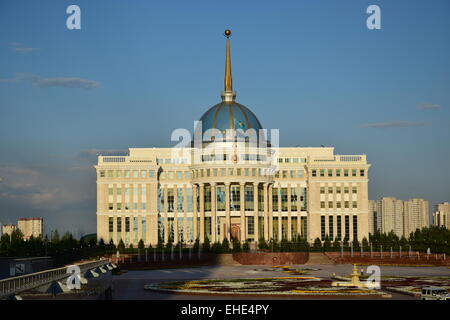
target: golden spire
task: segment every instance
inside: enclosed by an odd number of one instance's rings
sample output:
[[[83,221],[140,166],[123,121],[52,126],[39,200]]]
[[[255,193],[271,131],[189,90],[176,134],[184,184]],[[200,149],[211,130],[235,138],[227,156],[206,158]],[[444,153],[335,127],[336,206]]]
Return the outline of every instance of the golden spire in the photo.
[[[226,56],[225,71],[224,86],[224,90],[221,95],[224,102],[225,101],[234,101],[235,96],[235,92],[233,91],[232,84],[231,62],[230,47],[230,42],[229,38],[231,35],[231,30],[227,29],[224,33],[227,39],[226,42]]]
[[[225,68],[224,91],[232,91],[232,82],[231,65],[230,46],[230,42],[229,38],[231,35],[231,30],[227,29],[228,30],[225,30],[224,34],[227,38],[226,43],[226,59]]]

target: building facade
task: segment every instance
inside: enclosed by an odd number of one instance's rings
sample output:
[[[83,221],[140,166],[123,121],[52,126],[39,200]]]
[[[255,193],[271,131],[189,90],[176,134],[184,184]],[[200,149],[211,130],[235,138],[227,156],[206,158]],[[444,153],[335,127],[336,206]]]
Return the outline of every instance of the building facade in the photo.
[[[446,202],[444,202],[436,205],[435,210],[433,214],[433,224],[437,226],[443,226],[450,230],[450,203]]]
[[[7,234],[11,235],[13,231],[17,229],[16,225],[10,224],[4,224],[2,227],[2,235]]]
[[[19,218],[18,221],[18,227],[21,232],[22,232],[24,239],[24,240],[28,240],[32,235],[35,238],[39,237],[43,235],[43,218]]]
[[[384,233],[394,232],[399,237],[405,236],[407,239],[411,233],[418,229],[429,226],[429,216],[428,201],[416,198],[405,201],[397,199],[393,197],[384,197],[378,200],[369,200],[369,232],[373,234],[377,231]]]
[[[159,242],[192,243],[198,238],[201,243],[207,238],[213,242],[234,238],[256,242],[261,239],[290,240],[303,236],[311,243],[317,238],[360,240],[368,236],[368,163],[365,155],[335,155],[333,147],[305,147],[285,148],[277,146],[268,136],[254,113],[235,100],[236,95],[232,88],[230,45],[227,38],[224,90],[221,94],[222,101],[205,112],[195,128],[194,139],[188,146],[169,148],[130,148],[126,155],[118,156],[101,155],[95,168],[97,175],[97,237],[117,244],[121,239],[127,244],[137,244],[141,238],[145,243],[154,245]]]

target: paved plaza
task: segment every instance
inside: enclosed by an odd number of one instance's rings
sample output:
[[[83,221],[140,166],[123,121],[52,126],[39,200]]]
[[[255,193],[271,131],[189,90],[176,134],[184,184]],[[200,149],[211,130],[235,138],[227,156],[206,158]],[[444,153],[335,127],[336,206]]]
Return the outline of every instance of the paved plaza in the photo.
[[[253,266],[209,266],[194,268],[184,268],[159,270],[129,271],[117,276],[113,276],[114,294],[114,299],[156,299],[161,300],[182,299],[255,299],[259,300],[265,298],[261,297],[224,296],[171,294],[147,291],[144,291],[144,285],[156,282],[214,279],[251,278],[286,277],[290,275],[273,269],[268,266]],[[381,276],[450,276],[450,269],[446,267],[401,267],[381,266]],[[350,274],[353,266],[349,264],[341,265],[298,265],[289,267],[297,269],[320,269],[308,271],[308,275],[314,276],[326,279],[330,279],[332,274],[344,276]],[[392,299],[418,299],[411,296],[400,294],[392,293]],[[305,297],[289,297],[289,299],[305,299]],[[274,299],[271,297],[264,299]],[[367,268],[362,266],[358,268]]]

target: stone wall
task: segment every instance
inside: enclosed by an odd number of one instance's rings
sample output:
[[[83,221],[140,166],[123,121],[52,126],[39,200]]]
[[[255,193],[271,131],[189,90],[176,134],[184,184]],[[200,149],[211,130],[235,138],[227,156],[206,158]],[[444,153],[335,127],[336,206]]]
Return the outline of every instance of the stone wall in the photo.
[[[279,265],[283,265],[304,264],[308,259],[308,252],[284,252],[280,253],[233,253],[233,259],[239,263],[243,265],[268,265],[272,266]]]

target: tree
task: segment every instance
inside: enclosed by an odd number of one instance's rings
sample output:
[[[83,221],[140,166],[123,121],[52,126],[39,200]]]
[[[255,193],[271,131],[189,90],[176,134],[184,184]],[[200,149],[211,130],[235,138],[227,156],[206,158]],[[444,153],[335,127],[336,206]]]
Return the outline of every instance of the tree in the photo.
[[[242,247],[242,251],[245,252],[249,252],[250,250],[250,248],[249,243],[248,238],[244,243]]]
[[[58,245],[60,242],[60,238],[58,230],[54,230],[52,233],[51,239],[51,243],[55,245]]]
[[[326,235],[323,245],[323,250],[324,252],[328,252],[331,251],[331,243],[330,239],[328,235]]]
[[[222,247],[220,243],[221,242],[214,242],[211,248],[211,251],[218,254],[218,253],[222,253]]]
[[[211,246],[210,241],[208,237],[205,237],[205,239],[203,245],[203,252],[208,253],[210,252]]]
[[[322,243],[320,239],[318,238],[316,238],[313,244],[313,250],[314,252],[318,252],[322,251]]]
[[[194,243],[193,247],[193,251],[197,252],[198,250],[199,252],[200,247],[200,243],[199,238],[197,238]]]
[[[241,244],[238,238],[237,237],[233,237],[232,240],[232,244],[233,246],[232,251],[235,253],[241,252]]]
[[[222,242],[222,253],[228,253],[230,250],[230,244],[227,238],[225,237]]]
[[[367,251],[371,250],[370,249],[369,243],[366,237],[364,237],[362,241],[362,246],[363,250],[367,252]]]
[[[145,249],[145,245],[142,239],[140,239],[138,243],[138,249],[141,251]]]
[[[333,251],[337,252],[341,250],[341,244],[340,242],[336,237],[332,245],[332,251]]]
[[[0,255],[3,256],[7,256],[10,249],[11,242],[10,235],[6,233],[2,235],[0,239]]]
[[[264,238],[262,238],[264,237],[260,238],[258,243],[258,247],[260,250],[264,250],[268,249],[268,245]]]
[[[108,245],[110,250],[115,250],[116,249],[113,239],[110,239],[109,245]]]
[[[121,238],[118,245],[118,249],[120,253],[124,253],[125,249],[125,245],[122,239]]]

